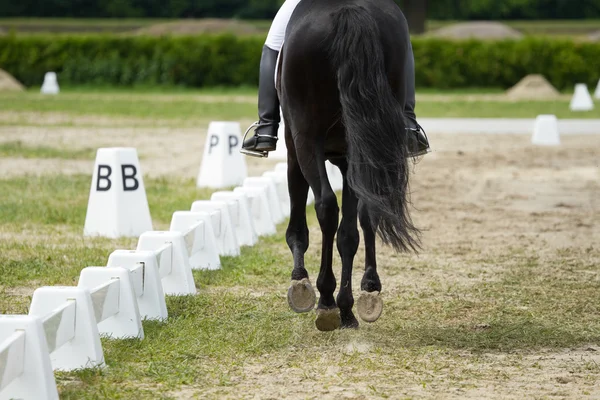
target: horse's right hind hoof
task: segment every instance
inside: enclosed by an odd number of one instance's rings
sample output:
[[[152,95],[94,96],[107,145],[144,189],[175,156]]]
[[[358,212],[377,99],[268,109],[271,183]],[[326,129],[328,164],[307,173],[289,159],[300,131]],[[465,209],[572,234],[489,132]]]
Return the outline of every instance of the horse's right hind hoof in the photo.
[[[363,291],[359,297],[356,304],[358,313],[360,318],[364,321],[370,323],[374,322],[381,316],[383,309],[383,302],[377,291],[371,292]]]
[[[317,317],[314,323],[319,331],[331,331],[339,329],[341,326],[341,319],[340,312],[339,308],[336,307],[331,309],[316,309]]]
[[[289,305],[295,312],[300,313],[308,312],[315,308],[316,300],[316,294],[307,277],[299,281],[297,280],[292,280],[287,296]]]

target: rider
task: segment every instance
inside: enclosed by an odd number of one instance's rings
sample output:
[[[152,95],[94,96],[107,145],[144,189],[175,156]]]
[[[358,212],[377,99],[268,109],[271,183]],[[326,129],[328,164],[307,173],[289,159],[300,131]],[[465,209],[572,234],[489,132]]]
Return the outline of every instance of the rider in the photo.
[[[242,153],[259,157],[267,157],[267,152],[275,150],[278,137],[278,129],[280,121],[280,106],[275,84],[275,70],[278,56],[283,44],[286,27],[296,6],[301,0],[286,0],[281,7],[275,17],[271,26],[262,50],[259,75],[258,106],[259,121],[250,126],[246,132],[255,127],[255,134],[244,141],[242,145]],[[415,139],[409,147],[409,156],[414,157],[424,155],[430,151],[428,139],[422,128],[417,122],[414,110],[415,106],[415,92],[414,59],[412,48],[409,41],[409,49],[406,68],[406,79],[407,97],[404,111],[408,124],[407,130]]]

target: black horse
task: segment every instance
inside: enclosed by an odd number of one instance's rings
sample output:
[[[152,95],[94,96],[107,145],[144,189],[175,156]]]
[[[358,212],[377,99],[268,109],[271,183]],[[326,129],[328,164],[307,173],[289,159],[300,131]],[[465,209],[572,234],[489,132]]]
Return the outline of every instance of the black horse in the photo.
[[[342,327],[358,327],[358,322],[352,311],[354,303],[351,280],[353,261],[359,245],[358,219],[363,230],[366,252],[366,263],[356,310],[363,321],[374,322],[381,314],[383,304],[379,296],[381,285],[377,270],[375,245],[377,233],[385,243],[399,251],[417,251],[420,246],[420,233],[410,219],[408,207],[409,160],[405,118],[403,112],[406,95],[404,72],[410,37],[405,17],[393,0],[302,0],[295,10],[288,26],[277,72],[277,86],[285,124],[285,138],[288,151],[288,187],[291,200],[291,213],[286,238],[294,259],[291,287],[288,292],[288,303],[295,312],[307,312],[314,308],[316,297],[304,265],[304,255],[309,245],[309,233],[306,220],[306,203],[309,186],[315,194],[315,207],[322,234],[321,264],[317,284],[320,295],[317,311],[316,327],[320,330],[333,330]],[[326,171],[326,159],[337,166],[343,174],[342,220],[339,224],[339,206]],[[335,299],[336,279],[331,266],[336,232],[338,249],[343,264],[339,293]]]

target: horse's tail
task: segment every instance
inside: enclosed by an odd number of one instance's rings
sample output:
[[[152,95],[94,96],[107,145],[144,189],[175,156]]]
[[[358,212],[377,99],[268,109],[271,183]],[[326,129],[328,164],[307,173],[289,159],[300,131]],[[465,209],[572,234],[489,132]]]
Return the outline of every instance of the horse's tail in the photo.
[[[345,127],[348,147],[348,161],[349,165],[347,177],[349,184],[355,191],[358,197],[368,208],[371,220],[384,243],[390,244],[397,250],[415,250],[419,249],[419,231],[412,223],[408,210],[408,190],[409,170],[406,139],[406,125],[401,106],[392,93],[384,63],[384,52],[377,23],[364,7],[356,6],[347,6],[332,14],[334,38],[331,42],[330,55],[337,74],[337,82],[342,110],[342,121]]]

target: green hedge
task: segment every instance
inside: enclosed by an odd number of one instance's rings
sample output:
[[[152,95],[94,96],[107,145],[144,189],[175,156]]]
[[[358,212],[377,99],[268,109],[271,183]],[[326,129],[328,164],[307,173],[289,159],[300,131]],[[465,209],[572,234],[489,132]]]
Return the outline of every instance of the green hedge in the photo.
[[[105,36],[0,37],[0,66],[28,86],[40,86],[45,71],[57,71],[60,84],[113,85],[178,85],[191,87],[257,85],[258,79],[258,68],[264,37],[238,37],[231,35],[206,36],[192,37],[127,37]],[[509,87],[529,73],[541,73],[559,89],[571,89],[576,82],[584,82],[594,86],[600,76],[597,66],[600,61],[600,43],[578,42],[564,39],[530,38],[514,41],[478,41],[474,40],[455,42],[437,39],[412,39],[416,62],[417,87],[453,88],[476,87]]]

